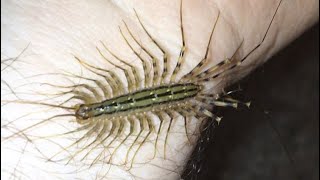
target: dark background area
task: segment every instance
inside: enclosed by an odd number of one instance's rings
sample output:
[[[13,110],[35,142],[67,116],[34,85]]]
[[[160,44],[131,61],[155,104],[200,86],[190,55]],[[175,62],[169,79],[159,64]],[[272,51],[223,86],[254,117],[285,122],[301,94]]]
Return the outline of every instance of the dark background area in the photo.
[[[189,170],[196,166],[189,166],[182,178],[187,179],[212,180],[313,180],[319,180],[319,24],[317,24],[283,50],[276,55],[264,65],[234,86],[235,90],[239,83],[243,90],[236,99],[251,100],[251,109],[240,108],[239,110],[227,109],[217,113],[224,115],[220,125],[212,130],[210,142],[196,147],[191,165],[195,163],[199,172]]]

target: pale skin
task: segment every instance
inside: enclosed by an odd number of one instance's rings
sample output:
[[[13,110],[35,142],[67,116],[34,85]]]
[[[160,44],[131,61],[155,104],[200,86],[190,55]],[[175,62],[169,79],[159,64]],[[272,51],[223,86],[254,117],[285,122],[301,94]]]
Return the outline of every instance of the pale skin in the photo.
[[[101,59],[97,62],[95,60],[100,58],[95,47],[101,47],[101,41],[109,47],[111,51],[126,59],[130,62],[137,61],[137,57],[130,50],[122,38],[118,27],[124,27],[123,20],[137,34],[138,40],[146,44],[151,43],[139,25],[133,9],[137,11],[147,29],[165,50],[169,56],[169,68],[176,64],[181,46],[181,34],[179,14],[180,1],[95,1],[48,2],[28,1],[24,2],[16,1],[2,1],[1,50],[1,60],[20,56],[9,68],[4,68],[9,60],[2,64],[2,100],[10,100],[15,99],[11,92],[16,92],[20,99],[35,101],[44,97],[33,95],[40,90],[49,93],[57,93],[53,88],[34,85],[38,82],[69,82],[59,76],[41,76],[30,79],[26,78],[35,75],[48,73],[69,72],[90,78],[90,73],[86,74],[82,71],[81,66],[75,61],[74,56],[80,57],[98,66],[103,66]],[[183,131],[179,122],[172,126],[170,137],[166,153],[166,158],[163,157],[163,148],[159,148],[156,158],[150,159],[155,151],[150,148],[144,148],[136,158],[137,165],[129,170],[117,165],[101,164],[90,167],[77,163],[65,165],[65,163],[56,162],[48,163],[49,154],[54,154],[54,145],[61,142],[53,143],[49,141],[44,141],[39,143],[27,141],[29,132],[24,134],[24,138],[14,138],[4,141],[3,139],[15,130],[8,130],[4,125],[24,115],[29,114],[28,119],[39,119],[48,117],[47,112],[37,106],[24,105],[12,103],[1,107],[1,118],[3,131],[2,138],[2,149],[6,154],[1,161],[3,174],[5,178],[37,179],[43,177],[47,179],[99,179],[103,178],[118,179],[178,179],[189,156],[194,146],[197,135],[193,136],[191,145],[185,136],[181,135]],[[275,0],[257,1],[259,0],[237,1],[213,0],[201,1],[183,0],[182,10],[184,34],[186,46],[185,62],[181,67],[181,74],[177,74],[178,78],[189,71],[203,58],[213,26],[220,11],[220,16],[210,44],[208,58],[210,67],[231,56],[244,40],[240,50],[243,57],[261,42],[279,1]],[[296,38],[307,29],[318,21],[319,4],[318,0],[283,0],[263,44],[238,67],[218,80],[219,86],[213,87],[212,92],[220,92],[222,88],[246,75],[256,67],[262,64],[278,51]],[[57,126],[49,123],[42,130],[47,133]],[[153,44],[149,46],[158,58],[161,54]],[[68,124],[73,118],[68,118],[58,122],[67,126],[74,126]],[[19,121],[23,124],[17,129],[32,125],[32,121]],[[120,150],[113,159],[122,158],[125,153]],[[188,129],[195,132],[193,124]],[[38,135],[43,132],[34,128]],[[39,147],[44,156],[34,147]]]

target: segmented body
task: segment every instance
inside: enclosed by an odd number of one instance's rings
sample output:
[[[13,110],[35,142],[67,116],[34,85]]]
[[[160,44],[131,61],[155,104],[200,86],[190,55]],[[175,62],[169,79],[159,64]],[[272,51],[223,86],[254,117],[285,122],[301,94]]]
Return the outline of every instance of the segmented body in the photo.
[[[78,119],[85,120],[89,118],[95,117],[103,115],[112,115],[119,112],[132,111],[138,109],[147,108],[155,105],[155,110],[158,104],[159,105],[174,102],[187,100],[189,98],[197,96],[201,89],[199,85],[192,84],[192,83],[186,84],[176,84],[169,86],[162,86],[154,88],[146,89],[125,95],[106,100],[100,103],[88,104],[89,105],[82,104],[76,112],[76,116]]]

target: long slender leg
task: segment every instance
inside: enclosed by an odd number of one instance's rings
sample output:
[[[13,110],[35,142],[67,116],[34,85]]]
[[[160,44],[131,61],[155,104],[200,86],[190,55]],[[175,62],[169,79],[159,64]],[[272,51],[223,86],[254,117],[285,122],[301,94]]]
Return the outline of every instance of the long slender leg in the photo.
[[[69,162],[71,162],[71,160],[73,160],[78,154],[81,153],[82,151],[90,147],[90,146],[99,140],[101,136],[105,133],[106,130],[106,126],[105,123],[102,122],[102,121],[100,121],[97,123],[97,126],[100,126],[100,127],[97,127],[97,129],[96,129],[97,131],[96,132],[97,132],[97,137],[91,142],[90,143],[73,154],[73,157],[68,160],[67,164],[69,164]],[[89,152],[91,152],[93,149],[90,150]],[[102,124],[102,128],[100,128]],[[97,129],[98,129],[98,130]]]
[[[172,122],[174,117],[174,114],[170,111],[166,111],[166,112],[170,118],[169,123],[166,134],[165,138],[164,149],[164,159],[166,159],[166,152],[168,137],[169,133],[171,129]]]
[[[120,27],[119,28],[120,32],[122,36],[126,42],[126,43],[138,58],[141,62],[143,66],[144,76],[144,86],[147,87],[148,87],[148,83],[150,82],[150,78],[148,74],[151,71],[149,66],[147,64],[149,63],[147,63],[148,61],[143,58],[132,46],[129,42],[128,40],[123,33]]]
[[[58,114],[60,115],[56,115],[46,119],[42,120],[41,121],[34,124],[16,132],[9,136],[4,137],[2,142],[3,142],[10,139],[23,133],[26,132],[26,131],[36,127],[44,124],[45,123],[57,118],[66,117],[75,117],[75,115],[73,114]],[[59,108],[64,109],[63,107],[59,107]]]
[[[180,108],[176,110],[178,111],[177,112],[184,118],[184,127],[186,136],[188,140],[189,144],[191,144],[191,141],[189,137],[188,128],[187,117],[190,116],[190,113],[184,109]]]
[[[114,133],[114,136],[105,147],[105,144],[103,150],[99,154],[94,160],[91,164],[90,167],[98,161],[101,155],[105,153],[105,152],[118,136],[118,135],[121,131],[122,129],[122,125],[124,125],[120,122],[122,121],[116,120],[115,119],[115,124],[112,128],[112,130],[113,132],[109,134],[107,138],[111,137]]]
[[[168,62],[168,54],[164,49],[151,35],[147,30],[141,21],[141,20],[137,12],[136,11],[135,9],[134,11],[140,24],[148,36],[152,41],[159,49],[162,52],[163,56],[163,70],[162,75],[160,79],[160,83],[164,84],[164,80],[167,74]]]
[[[77,99],[82,100],[86,103],[90,103],[98,101],[95,97],[88,93],[83,91],[76,90],[77,87],[82,87],[78,85],[75,85],[72,90],[64,91],[52,94],[46,94],[40,93],[38,94],[45,95],[60,96],[68,94],[73,94],[74,99]],[[54,85],[46,83],[42,84],[44,85],[48,85],[54,87],[59,87],[59,86]],[[66,87],[60,87],[61,88],[72,88],[70,87],[64,86]],[[58,104],[62,106],[62,104],[66,102],[66,101],[61,104]]]
[[[155,114],[158,118],[160,121],[159,127],[157,131],[155,143],[155,151],[153,156],[153,160],[155,158],[156,154],[157,145],[159,136],[161,132],[161,130],[163,123],[164,119],[161,113],[162,112],[154,112],[157,114]]]
[[[109,163],[112,162],[113,155],[115,154],[118,149],[128,138],[129,137],[131,136],[134,131],[134,121],[131,119],[129,119],[130,129],[129,133],[125,136],[125,137],[120,143],[113,151],[113,152],[110,157],[109,162]]]
[[[213,76],[203,79],[205,81],[209,81],[218,77],[223,73],[234,68],[238,66],[244,61],[246,60],[248,56],[249,56],[258,48],[259,48],[264,41],[268,33],[274,19],[282,2],[282,0],[280,0],[270,21],[268,25],[268,27],[261,41],[254,47],[249,51],[249,53],[242,58],[240,58],[233,64],[222,72],[218,73]],[[243,44],[241,43],[239,47]],[[238,50],[237,48],[236,53]]]
[[[96,79],[89,78],[74,74],[70,73],[66,74],[63,74],[64,76],[73,78],[77,78],[82,79],[93,82],[95,84],[103,91],[104,98],[110,98],[112,93],[105,87],[107,85],[105,85],[98,80]],[[78,84],[79,83],[75,83],[71,80],[74,84]],[[45,82],[44,84],[46,84]]]
[[[216,26],[220,16],[220,12],[218,12],[218,14],[217,19],[216,19],[212,30],[210,35],[208,43],[206,48],[206,52],[204,57],[198,64],[198,65],[187,74],[182,77],[182,80],[187,80],[191,77],[198,73],[206,64],[208,60],[208,56],[209,50],[211,43],[213,34],[216,28]]]
[[[66,149],[70,148],[75,145],[79,143],[87,137],[93,134],[99,127],[99,122],[97,123],[93,126],[92,127],[91,129],[87,131],[88,132],[83,135],[83,136],[73,143],[64,148],[60,151],[56,153],[48,159],[52,159],[64,151],[66,151]],[[67,165],[69,162],[68,160]]]
[[[135,81],[134,86],[135,84],[135,88],[136,90],[141,87],[141,81],[142,81],[137,72],[140,70],[136,69],[138,68],[128,63],[124,60],[120,58],[111,51],[107,47],[103,42],[101,42],[105,49],[115,58],[122,63],[123,63],[128,66],[129,66],[134,76]]]
[[[210,98],[202,96],[198,97],[196,99],[203,103],[216,106],[225,107],[231,107],[236,108],[238,107],[238,103],[236,102],[229,102],[218,100],[217,100]]]
[[[133,91],[133,88],[135,88],[135,85],[134,85],[130,75],[129,74],[127,69],[123,68],[123,67],[118,65],[114,63],[104,56],[100,49],[98,48],[96,48],[101,56],[102,56],[104,60],[105,60],[114,66],[122,70],[124,73],[125,74],[128,85],[128,88],[129,92]]]
[[[65,88],[69,88],[74,89],[79,88],[83,88],[89,91],[94,95],[94,99],[97,101],[101,101],[103,98],[95,88],[87,84],[76,84],[78,85],[64,86],[57,86],[57,85],[54,87]]]
[[[93,73],[97,75],[105,78],[108,83],[111,87],[113,91],[113,95],[117,95],[125,93],[124,92],[124,88],[120,80],[115,74],[114,72],[104,69],[91,65],[83,61],[75,56],[76,59],[80,62],[82,66],[87,68],[86,69]],[[111,78],[108,77],[101,74],[96,71],[92,70],[93,69],[97,70],[108,73],[111,77]],[[91,67],[92,69],[90,69]]]
[[[153,79],[151,79],[151,84],[154,85],[155,85],[157,80],[156,79],[159,75],[159,69],[158,65],[159,66],[157,62],[158,60],[155,56],[140,43],[139,42],[128,27],[125,21],[124,23],[126,28],[132,38],[140,47],[152,60],[153,61],[149,63],[152,63],[152,73],[153,73],[152,75]]]
[[[102,146],[103,144],[107,139],[108,141],[108,139],[113,133],[116,128],[116,127],[112,121],[107,121],[110,123],[111,127],[110,131],[108,133],[100,142],[100,144],[97,144],[91,149],[95,149],[101,144]],[[83,158],[80,160],[84,160],[90,153],[88,151]]]
[[[226,60],[221,61],[217,64],[214,66],[202,72],[201,72],[193,77],[190,78],[193,80],[197,80],[197,81],[206,79],[209,77],[217,78],[220,74],[224,72],[224,71],[221,70],[228,69],[228,65],[231,66],[236,64],[237,62],[236,63],[237,56],[241,47],[242,47],[243,41],[242,41],[230,59],[228,58],[224,59]],[[223,66],[227,66],[226,68]]]
[[[150,135],[154,130],[154,128],[153,124],[152,124],[150,119],[148,117],[144,116],[143,118],[144,130],[148,131],[147,135],[145,137],[141,143],[139,145],[133,156],[132,161],[131,159],[131,164],[129,169],[131,169],[133,165],[134,160],[140,149],[144,144]]]
[[[73,156],[75,157],[78,154],[87,149],[95,143],[102,138],[102,136],[106,133],[107,129],[107,124],[104,120],[103,122],[100,123],[102,123],[102,127],[101,131],[100,131],[95,139],[83,148],[75,153]],[[95,149],[96,148],[92,148],[90,149],[92,150],[87,152],[90,153],[91,151]],[[73,159],[68,160],[70,161]]]
[[[171,77],[170,82],[175,82],[176,76],[179,71],[181,67],[181,65],[184,59],[184,56],[186,48],[185,43],[185,39],[183,25],[182,7],[182,0],[180,0],[180,23],[181,35],[181,39],[182,43],[181,41],[182,46],[180,51],[178,59],[177,64],[174,69],[173,73]]]
[[[136,142],[142,133],[144,128],[143,125],[142,121],[140,120],[142,119],[137,118],[139,122],[140,128],[140,130],[137,135],[133,142],[129,148],[127,152],[125,160],[125,164],[126,164],[128,163],[129,155],[130,152],[133,147],[136,143]]]

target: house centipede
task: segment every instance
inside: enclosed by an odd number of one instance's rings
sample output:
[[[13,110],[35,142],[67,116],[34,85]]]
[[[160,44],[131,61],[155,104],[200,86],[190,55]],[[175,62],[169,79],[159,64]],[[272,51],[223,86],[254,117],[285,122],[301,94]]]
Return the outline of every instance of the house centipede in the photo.
[[[139,75],[139,69],[110,50],[104,41],[100,41],[100,47],[96,47],[97,52],[105,62],[110,64],[125,74],[126,84],[124,84],[113,70],[91,64],[84,59],[77,55],[73,55],[75,60],[80,64],[83,69],[92,73],[104,80],[98,80],[69,73],[60,74],[68,78],[78,78],[92,83],[101,90],[102,94],[94,87],[86,83],[63,86],[47,83],[43,84],[62,90],[55,95],[72,94],[70,98],[56,105],[43,102],[18,101],[18,103],[32,104],[65,110],[70,113],[56,115],[20,130],[7,138],[8,139],[14,136],[22,136],[24,132],[43,124],[53,119],[64,117],[73,117],[80,127],[72,131],[57,135],[60,136],[77,132],[84,132],[82,136],[47,159],[58,162],[67,160],[67,164],[82,154],[79,160],[84,160],[91,155],[91,150],[95,149],[102,145],[102,151],[91,160],[90,167],[99,162],[106,162],[110,164],[118,164],[113,162],[114,156],[129,138],[133,138],[131,143],[128,143],[124,161],[119,165],[128,165],[128,170],[132,169],[136,158],[143,145],[147,143],[151,135],[155,135],[155,139],[151,140],[154,148],[154,153],[152,159],[156,157],[160,134],[164,132],[163,156],[166,160],[167,143],[172,123],[177,115],[183,117],[185,136],[190,140],[188,130],[188,118],[193,117],[201,121],[212,119],[218,122],[222,119],[211,112],[214,107],[230,107],[237,108],[240,103],[248,107],[251,103],[243,103],[223,94],[209,94],[205,88],[206,83],[217,79],[227,72],[241,65],[264,41],[281,4],[282,0],[280,0],[275,10],[261,42],[241,58],[237,57],[243,41],[239,45],[231,57],[223,60],[219,63],[205,70],[208,60],[209,48],[217,25],[221,16],[219,10],[213,22],[212,28],[203,58],[192,70],[178,79],[177,74],[181,73],[181,68],[185,62],[185,55],[187,51],[187,45],[185,41],[183,23],[183,4],[181,0],[179,10],[181,41],[181,48],[174,67],[169,70],[168,65],[172,59],[162,46],[148,30],[138,12],[134,10],[135,16],[144,33],[158,49],[162,54],[162,59],[158,59],[148,48],[138,41],[137,37],[124,20],[123,26],[119,26],[119,32],[127,45],[136,56],[138,60],[142,65],[143,77]],[[55,157],[76,146],[82,146],[68,157],[56,160]],[[142,56],[133,46],[133,42],[147,55],[148,59]],[[169,119],[167,130],[164,126],[165,119]],[[159,124],[155,125],[152,116],[157,118]],[[77,101],[76,105],[65,105],[72,101]],[[112,149],[106,159],[105,152]],[[125,134],[126,126],[129,126],[129,132]],[[114,59],[107,58],[106,52]],[[85,153],[85,149],[92,149]],[[159,66],[161,61],[163,67]]]

